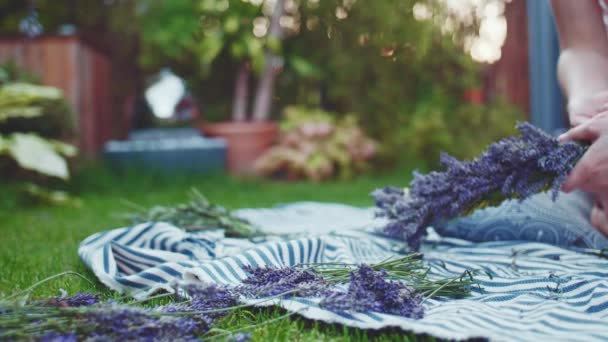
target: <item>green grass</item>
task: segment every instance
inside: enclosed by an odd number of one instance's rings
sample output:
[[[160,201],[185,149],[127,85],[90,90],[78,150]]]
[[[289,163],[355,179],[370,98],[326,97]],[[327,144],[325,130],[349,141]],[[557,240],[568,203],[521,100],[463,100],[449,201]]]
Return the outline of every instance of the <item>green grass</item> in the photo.
[[[27,287],[49,276],[68,270],[79,272],[92,280],[93,285],[77,277],[64,277],[49,282],[37,288],[33,293],[34,297],[56,296],[61,288],[72,294],[78,292],[97,292],[106,297],[116,296],[96,280],[94,276],[77,257],[78,243],[93,233],[123,226],[127,223],[117,215],[128,210],[121,198],[146,206],[176,204],[187,200],[187,191],[195,186],[212,201],[232,209],[246,207],[266,207],[288,202],[308,200],[314,201],[339,202],[359,206],[369,206],[373,204],[369,194],[374,189],[388,184],[403,185],[409,180],[410,172],[404,169],[384,174],[367,176],[348,181],[338,181],[320,184],[302,182],[292,183],[237,179],[221,175],[207,176],[166,176],[130,172],[116,173],[101,167],[94,167],[81,171],[66,188],[82,200],[82,207],[30,205],[19,200],[16,184],[3,185],[0,197],[0,296],[5,296]],[[421,338],[398,330],[367,331],[311,321],[294,315],[289,318],[271,321],[287,313],[277,308],[265,309],[252,308],[238,311],[229,315],[220,322],[217,328],[227,330],[241,330],[254,325],[260,325],[249,330],[255,340],[276,340],[281,341],[304,340],[348,341],[387,340],[409,340]]]

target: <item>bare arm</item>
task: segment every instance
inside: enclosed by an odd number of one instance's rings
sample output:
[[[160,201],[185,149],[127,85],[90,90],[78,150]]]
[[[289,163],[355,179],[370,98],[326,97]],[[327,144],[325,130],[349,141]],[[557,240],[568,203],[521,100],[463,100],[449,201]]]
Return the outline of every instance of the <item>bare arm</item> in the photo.
[[[559,33],[561,52],[558,64],[558,74],[561,85],[568,98],[568,110],[572,129],[559,138],[563,140],[587,140],[593,143],[571,172],[563,186],[563,191],[571,191],[575,189],[582,189],[593,193],[596,200],[591,216],[591,224],[608,237],[608,38],[602,17],[602,11],[597,0],[552,0],[552,6]]]
[[[608,37],[602,18],[602,11],[597,0],[552,0],[552,6],[559,33],[561,51],[558,66],[558,76],[562,87],[568,99],[568,108],[572,125],[576,126],[589,118],[607,109],[603,107],[608,101]]]

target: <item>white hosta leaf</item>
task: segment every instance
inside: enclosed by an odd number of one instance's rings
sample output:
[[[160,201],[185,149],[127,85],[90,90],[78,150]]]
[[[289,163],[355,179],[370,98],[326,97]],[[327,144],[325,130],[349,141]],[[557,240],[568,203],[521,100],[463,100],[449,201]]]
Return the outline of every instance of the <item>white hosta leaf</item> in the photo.
[[[6,153],[8,150],[9,143],[8,139],[7,139],[1,135],[0,136],[0,155]]]
[[[76,156],[78,152],[78,148],[73,145],[65,143],[61,141],[55,140],[49,140],[49,142],[57,152],[64,156],[68,157],[72,157]]]
[[[65,179],[69,179],[69,173],[66,161],[56,152],[52,144],[35,134],[30,134],[16,133],[12,135],[12,141],[8,148],[10,154],[17,163],[23,168],[33,170],[46,175]]]
[[[0,93],[3,97],[12,98],[12,97],[19,98],[40,98],[44,99],[53,100],[62,99],[63,93],[60,89],[50,86],[45,86],[23,83],[15,82],[17,83],[10,83],[0,87]]]
[[[30,118],[37,117],[42,115],[42,107],[36,107],[32,106],[26,107],[14,106],[16,107],[12,107],[4,108],[0,107],[0,122],[8,120],[14,118]]]

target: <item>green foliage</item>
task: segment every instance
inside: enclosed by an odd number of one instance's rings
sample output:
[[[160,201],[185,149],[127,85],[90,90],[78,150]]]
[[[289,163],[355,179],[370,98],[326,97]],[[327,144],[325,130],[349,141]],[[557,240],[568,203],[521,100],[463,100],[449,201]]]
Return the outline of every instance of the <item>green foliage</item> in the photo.
[[[139,17],[142,29],[143,50],[140,60],[144,67],[153,68],[161,67],[166,63],[193,63],[197,72],[194,76],[199,78],[209,76],[213,63],[224,53],[228,54],[234,61],[251,61],[257,69],[262,67],[264,55],[264,41],[252,33],[253,21],[256,17],[263,17],[261,6],[243,1],[213,0],[174,0],[166,1],[148,2]]]
[[[438,150],[444,149],[454,152],[455,146],[463,148],[457,155],[471,156],[493,138],[512,132],[516,116],[502,106],[493,104],[479,108],[463,103],[462,96],[467,89],[480,87],[482,66],[474,62],[464,50],[462,42],[466,37],[476,34],[477,24],[474,18],[470,23],[454,22],[452,31],[446,31],[441,27],[450,17],[442,1],[390,0],[373,2],[329,0],[309,3],[300,7],[302,27],[299,35],[286,42],[285,51],[289,55],[305,56],[308,62],[319,69],[317,78],[308,77],[308,81],[302,81],[302,73],[296,70],[296,64],[289,63],[284,76],[280,80],[280,97],[284,102],[321,106],[340,113],[354,112],[368,132],[382,144],[382,153],[388,157],[419,156],[432,164],[438,157]],[[415,19],[413,5],[425,3],[431,16],[423,20]],[[338,9],[343,12],[342,19],[336,15]],[[476,129],[483,130],[483,134],[477,134]],[[473,117],[466,117],[469,111]]]
[[[414,156],[425,162],[426,166],[433,168],[437,166],[440,152],[444,151],[460,159],[467,159],[475,157],[489,144],[500,139],[517,133],[514,123],[525,119],[523,113],[516,107],[500,99],[487,105],[471,104],[466,103],[455,106],[450,106],[439,100],[420,104],[416,109],[406,129],[402,131],[399,140],[404,147],[412,151]]]
[[[8,62],[0,64],[0,85],[5,84],[11,82],[21,82],[32,83],[39,84],[39,78],[35,75],[23,69],[13,60],[6,61]]]
[[[288,107],[285,111],[285,118],[281,125],[282,135],[278,145],[268,150],[256,163],[256,170],[260,173],[266,175],[282,175],[290,179],[306,178],[316,181],[320,181],[336,176],[343,178],[350,178],[356,174],[369,168],[369,162],[376,153],[376,143],[365,135],[359,126],[356,117],[350,114],[339,119],[333,114],[317,109],[308,109],[301,107]]]
[[[125,218],[132,224],[151,222],[167,222],[188,231],[212,230],[225,229],[227,236],[246,237],[252,237],[258,234],[255,227],[244,220],[234,216],[222,206],[212,203],[196,189],[190,191],[190,202],[172,206],[163,206],[157,205],[149,209],[132,203],[129,203],[132,208],[137,211],[125,215]]]
[[[13,133],[2,138],[2,145],[0,149],[0,156],[5,155],[13,159],[17,164],[21,168],[34,171],[44,175],[64,179],[69,179],[69,172],[67,163],[63,156],[70,156],[72,155],[61,154],[69,150],[64,148],[57,148],[59,143],[45,139],[33,133]]]
[[[67,192],[59,190],[53,190],[30,183],[25,183],[22,188],[24,198],[26,203],[37,203],[49,205],[61,205],[70,206],[74,208],[79,208],[82,204],[81,200],[70,195]]]
[[[72,146],[56,140],[45,138],[66,136],[62,132],[67,131],[65,122],[69,122],[69,111],[60,90],[52,87],[34,85],[25,83],[6,83],[0,87],[0,157],[7,157],[15,162],[19,168],[36,172],[43,175],[63,179],[69,179],[69,171],[65,157],[73,157],[76,153],[76,149]]]
[[[46,137],[59,138],[66,138],[71,136],[73,132],[73,114],[59,89],[53,87],[36,85],[27,83],[10,82],[0,86],[0,134],[7,134],[15,132],[34,132]]]

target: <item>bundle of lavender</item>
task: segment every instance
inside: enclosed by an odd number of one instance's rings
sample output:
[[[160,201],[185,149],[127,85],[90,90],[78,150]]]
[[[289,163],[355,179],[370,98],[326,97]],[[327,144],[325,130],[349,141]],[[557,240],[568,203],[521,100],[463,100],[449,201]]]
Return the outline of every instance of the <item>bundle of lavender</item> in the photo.
[[[164,341],[169,340],[192,341],[202,338],[218,339],[222,337],[235,341],[246,341],[251,335],[241,332],[271,322],[267,321],[233,331],[219,330],[214,327],[223,316],[242,308],[271,300],[292,297],[315,297],[320,299],[320,306],[332,311],[377,312],[418,319],[424,316],[424,299],[438,296],[457,298],[467,296],[474,282],[470,271],[456,277],[434,280],[428,278],[428,268],[422,265],[422,255],[414,253],[371,265],[336,263],[311,264],[288,268],[246,268],[249,275],[239,286],[231,287],[214,284],[180,284],[175,286],[175,293],[160,295],[173,297],[175,302],[148,307],[113,301],[102,302],[97,294],[82,293],[69,297],[64,295],[44,300],[28,301],[24,299],[36,287],[59,276],[74,273],[68,272],[50,277],[18,294],[0,300],[0,340],[21,340],[66,341],[89,340],[100,341],[129,340]],[[240,299],[259,299],[247,304],[239,304]],[[288,318],[289,314],[276,319]]]
[[[392,187],[386,187],[372,192],[376,204],[381,210],[379,215],[388,218],[389,222],[384,228],[384,233],[407,242],[412,250],[419,249],[426,227],[469,213],[473,210],[514,198],[523,200],[536,193],[552,189],[552,200],[556,199],[562,184],[571,170],[586,150],[585,146],[572,142],[560,143],[554,138],[528,123],[518,123],[520,136],[506,138],[490,145],[482,155],[471,161],[460,161],[446,154],[441,154],[441,164],[447,170],[423,175],[415,173],[408,190]]]

